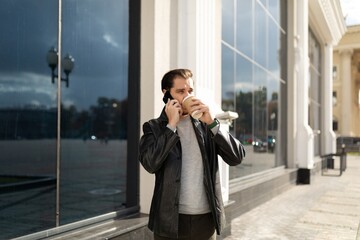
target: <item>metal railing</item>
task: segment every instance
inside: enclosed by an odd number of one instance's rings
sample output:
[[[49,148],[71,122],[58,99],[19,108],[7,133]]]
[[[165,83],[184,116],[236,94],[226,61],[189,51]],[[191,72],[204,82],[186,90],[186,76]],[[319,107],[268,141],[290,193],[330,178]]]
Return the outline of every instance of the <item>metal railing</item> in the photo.
[[[344,171],[346,170],[347,164],[347,155],[345,149],[345,145],[343,145],[340,151],[336,153],[332,153],[323,155],[321,156],[322,160],[321,170],[322,174],[323,175],[328,176],[341,176]],[[335,159],[339,159],[339,168],[335,168]],[[338,169],[340,174],[336,175],[333,174],[335,169]]]

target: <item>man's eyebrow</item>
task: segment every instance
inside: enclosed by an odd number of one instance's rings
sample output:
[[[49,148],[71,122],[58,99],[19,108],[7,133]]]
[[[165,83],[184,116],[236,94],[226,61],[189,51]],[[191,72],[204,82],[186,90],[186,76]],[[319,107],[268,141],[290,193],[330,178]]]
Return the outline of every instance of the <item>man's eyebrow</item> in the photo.
[[[187,89],[185,88],[179,88],[174,91],[178,92],[184,91]],[[190,90],[192,93],[193,89],[194,88],[189,88],[189,92]]]
[[[180,89],[176,89],[176,92],[185,91],[185,88],[178,88]]]

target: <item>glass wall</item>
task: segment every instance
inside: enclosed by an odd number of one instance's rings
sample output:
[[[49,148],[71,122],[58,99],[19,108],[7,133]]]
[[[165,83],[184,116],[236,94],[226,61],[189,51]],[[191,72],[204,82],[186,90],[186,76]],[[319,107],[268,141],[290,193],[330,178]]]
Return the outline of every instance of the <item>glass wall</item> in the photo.
[[[281,94],[286,82],[285,77],[286,60],[284,52],[286,52],[286,9],[286,1],[282,0],[222,0],[222,107],[224,111],[236,111],[239,116],[231,128],[232,133],[245,145],[247,155],[242,164],[238,166],[230,168],[230,179],[248,175],[285,164],[280,152],[281,133],[280,110]]]
[[[309,94],[309,126],[313,129],[314,133],[314,155],[316,156],[320,155],[320,135],[321,108],[321,52],[320,45],[315,36],[311,30],[309,30],[309,62],[310,66],[309,71],[309,84],[308,88]]]
[[[58,19],[59,5],[58,0],[4,0],[0,9],[0,29],[3,34],[0,40],[0,205],[0,239],[6,239],[24,235],[123,209],[127,204],[127,187],[128,135],[128,108],[129,10],[128,0],[109,0],[105,2],[101,0],[62,0],[62,27],[60,32]],[[61,62],[61,76],[58,72],[59,58]]]

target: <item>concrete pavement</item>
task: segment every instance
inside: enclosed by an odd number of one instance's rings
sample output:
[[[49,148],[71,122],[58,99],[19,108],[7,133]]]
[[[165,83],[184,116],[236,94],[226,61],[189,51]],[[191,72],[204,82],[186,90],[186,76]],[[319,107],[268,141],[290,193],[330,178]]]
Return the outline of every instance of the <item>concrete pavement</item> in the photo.
[[[347,155],[347,170],[340,176],[336,176],[338,172],[335,164],[335,170],[329,170],[326,176],[319,173],[312,176],[310,185],[298,185],[294,186],[284,193],[240,216],[232,221],[231,235],[223,239],[226,240],[254,240],[258,239],[265,240],[327,240],[360,240],[360,155]]]

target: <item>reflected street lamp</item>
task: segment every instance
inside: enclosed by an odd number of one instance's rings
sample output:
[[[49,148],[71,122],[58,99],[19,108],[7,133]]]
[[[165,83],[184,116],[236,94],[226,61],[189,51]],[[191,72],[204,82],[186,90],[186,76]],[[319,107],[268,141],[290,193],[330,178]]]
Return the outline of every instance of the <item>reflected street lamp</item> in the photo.
[[[59,75],[55,74],[55,69],[57,68],[58,62],[58,53],[56,48],[53,47],[48,51],[47,56],[47,62],[49,66],[51,69],[51,75],[52,83],[55,83],[55,78],[58,78],[58,76]],[[73,69],[74,65],[74,59],[71,55],[67,54],[64,58],[62,64],[63,69],[65,74],[65,78],[61,78],[61,81],[65,81],[66,83],[66,87],[69,87],[69,75]]]

